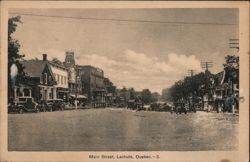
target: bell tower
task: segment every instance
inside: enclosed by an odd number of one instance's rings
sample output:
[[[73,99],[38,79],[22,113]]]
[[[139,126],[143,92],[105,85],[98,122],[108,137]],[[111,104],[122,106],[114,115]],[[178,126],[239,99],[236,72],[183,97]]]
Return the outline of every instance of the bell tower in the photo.
[[[70,50],[71,51],[66,51],[65,64],[66,68],[69,68],[75,66],[75,63],[74,52]]]

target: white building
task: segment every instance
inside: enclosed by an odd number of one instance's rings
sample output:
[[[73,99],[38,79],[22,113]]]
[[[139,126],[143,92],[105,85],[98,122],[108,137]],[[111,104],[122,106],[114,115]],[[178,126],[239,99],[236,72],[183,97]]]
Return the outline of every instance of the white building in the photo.
[[[52,72],[55,78],[57,84],[54,87],[54,92],[57,92],[52,94],[54,94],[53,98],[55,99],[57,98],[64,99],[68,99],[68,73],[67,68],[62,65],[52,62],[50,62]]]

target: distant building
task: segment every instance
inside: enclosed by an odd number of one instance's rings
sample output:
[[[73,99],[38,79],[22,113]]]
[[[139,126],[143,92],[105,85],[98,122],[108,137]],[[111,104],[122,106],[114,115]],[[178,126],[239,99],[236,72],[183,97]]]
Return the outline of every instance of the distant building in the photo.
[[[74,53],[73,51],[66,51],[65,63],[64,61],[66,68],[70,68],[75,66],[75,62]]]
[[[107,105],[110,106],[113,104],[114,104],[116,97],[116,86],[114,86],[112,82],[107,78],[104,78],[105,95],[105,100]]]
[[[75,97],[77,97],[74,95],[81,94],[82,94],[82,88],[83,88],[79,72],[77,70],[77,66],[75,62],[74,53],[73,51],[66,51],[65,61],[64,64],[68,71],[68,85],[70,96],[74,98]]]
[[[222,108],[224,103],[225,103],[225,100],[233,95],[235,99],[237,109],[239,108],[239,104],[237,98],[238,100],[239,94],[239,72],[236,68],[236,70],[230,72],[225,70],[215,75],[215,84],[214,93],[213,98],[214,96],[215,106],[218,108]]]
[[[78,72],[82,74],[81,76],[81,80],[84,88],[83,89],[84,94],[87,96],[89,102],[93,103],[97,103],[97,104],[106,102],[105,101],[105,96],[104,77],[104,73],[101,69],[88,65],[84,66],[77,66]]]

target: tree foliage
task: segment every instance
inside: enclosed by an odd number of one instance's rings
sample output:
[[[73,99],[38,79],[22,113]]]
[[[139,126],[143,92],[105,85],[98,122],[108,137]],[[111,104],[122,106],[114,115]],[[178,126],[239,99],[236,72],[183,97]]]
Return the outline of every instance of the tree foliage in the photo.
[[[225,62],[224,65],[223,63],[224,69],[228,75],[231,81],[233,81],[233,83],[239,83],[239,56],[231,55],[227,55],[225,58]]]
[[[204,72],[206,73],[202,72],[193,76],[187,77],[183,80],[180,80],[174,83],[174,85],[164,91],[165,94],[164,94],[167,98],[168,100],[177,101],[180,99],[186,99],[191,96],[195,97],[196,96],[203,96],[203,95],[208,92],[206,90],[210,88],[212,86],[214,78],[214,75],[212,74],[208,71]]]
[[[209,71],[205,71],[190,77],[185,77],[185,79],[177,81],[170,88],[162,90],[162,95],[164,100],[169,100],[176,101],[180,99],[185,99],[191,96],[193,97],[198,96],[196,97],[201,97],[207,94],[211,96],[212,91],[211,93],[210,89],[217,85],[214,84],[221,84],[215,82],[216,78],[214,74],[210,73]],[[237,83],[239,78],[239,56],[231,55],[227,55],[225,58],[224,69],[229,77],[233,83]]]
[[[143,103],[147,104],[152,102],[152,95],[149,89],[143,89],[141,93],[141,99]]]
[[[227,55],[225,58],[225,63],[223,65],[225,70],[230,70],[239,69],[239,56],[231,55]]]
[[[23,73],[24,67],[20,62],[20,60],[25,56],[21,54],[20,53],[20,45],[19,41],[13,38],[13,34],[16,30],[18,24],[21,23],[21,17],[19,16],[15,17],[13,17],[8,20],[8,84],[9,82],[8,87],[10,93],[11,87],[11,70],[10,70],[12,65],[15,64],[17,68],[18,72],[16,78],[16,82],[23,81],[24,81],[23,76],[24,78],[24,71]]]

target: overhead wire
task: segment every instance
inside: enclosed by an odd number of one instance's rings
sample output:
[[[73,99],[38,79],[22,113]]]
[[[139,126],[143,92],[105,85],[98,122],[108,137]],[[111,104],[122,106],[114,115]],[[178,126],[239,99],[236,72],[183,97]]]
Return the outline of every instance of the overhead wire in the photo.
[[[227,23],[209,22],[191,22],[173,21],[161,21],[153,20],[131,19],[122,19],[108,18],[104,18],[86,17],[80,17],[68,16],[50,15],[35,14],[25,13],[9,13],[11,14],[27,16],[42,17],[58,18],[75,19],[86,20],[103,21],[107,21],[124,22],[129,22],[142,23],[146,23],[163,24],[167,24],[184,25],[205,25],[228,26],[232,26],[237,25],[239,24],[233,23]]]

